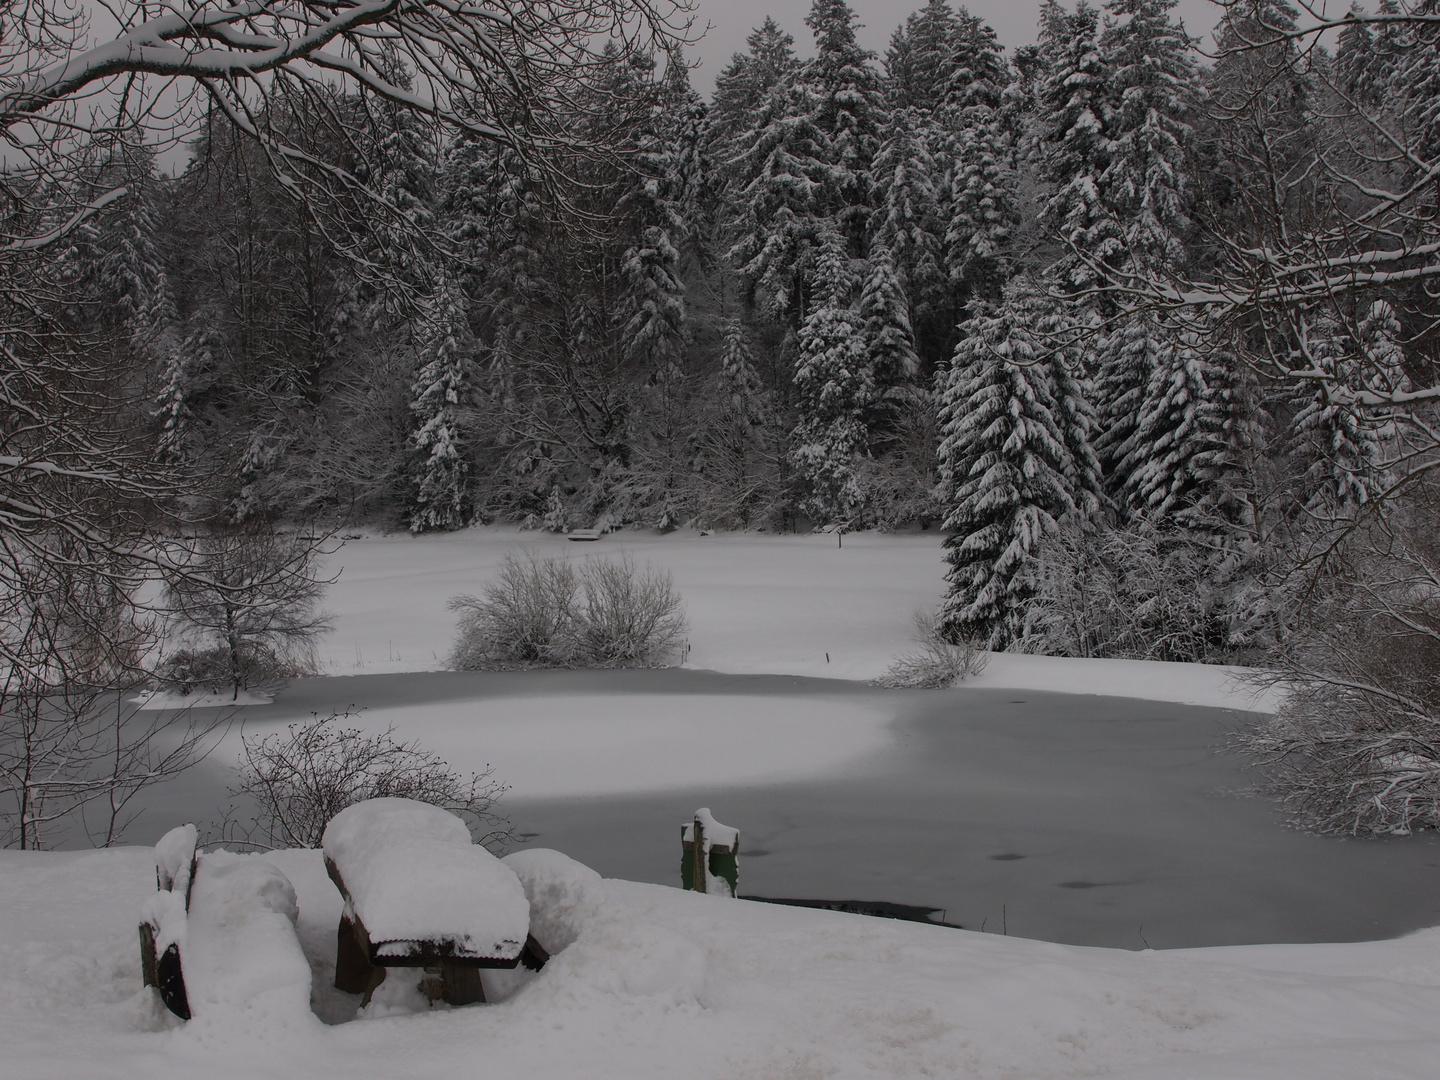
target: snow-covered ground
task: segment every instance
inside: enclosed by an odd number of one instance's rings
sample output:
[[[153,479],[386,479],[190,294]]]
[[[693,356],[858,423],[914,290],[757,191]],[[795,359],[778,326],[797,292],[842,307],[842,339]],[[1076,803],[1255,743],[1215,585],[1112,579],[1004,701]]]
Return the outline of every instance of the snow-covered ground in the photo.
[[[538,1080],[675,1078],[761,1080],[877,1077],[1040,1078],[1078,1076],[1170,1080],[1354,1080],[1372,1077],[1432,1078],[1440,1048],[1440,930],[1372,944],[1252,947],[1139,953],[1064,946],[1001,936],[729,900],[615,880],[592,886],[570,915],[579,935],[537,976],[486,979],[496,1004],[327,1025],[310,1013],[286,1014],[269,1007],[211,1008],[179,1027],[141,990],[135,913],[155,883],[149,848],[83,853],[0,853],[0,1075],[31,1080],[178,1078],[468,1076]],[[300,941],[315,970],[314,1000],[332,1022],[353,1016],[356,1000],[328,989],[340,900],[314,851],[272,856],[297,889]]]
[[[1107,906],[1184,890],[1183,918],[1207,919],[1203,866],[1238,866],[1236,896],[1268,897],[1275,910],[1306,904],[1312,846],[1336,843],[1281,831],[1262,803],[1234,798],[1211,742],[1222,714],[1147,705],[1147,701],[1267,709],[1223,668],[997,655],[972,688],[933,695],[774,678],[779,674],[869,680],[908,646],[913,611],[934,606],[944,590],[938,535],[826,536],[617,535],[583,546],[550,535],[484,528],[440,537],[375,536],[352,541],[332,558],[334,633],[320,646],[328,674],[381,677],[309,680],[246,712],[247,731],[278,730],[286,721],[363,696],[363,725],[418,739],[465,769],[490,760],[524,807],[550,814],[543,842],[560,846],[580,816],[630,850],[636,821],[658,828],[667,881],[678,856],[676,806],[704,785],[731,793],[715,812],[741,829],[742,884],[763,882],[803,847],[838,867],[818,813],[871,853],[872,897],[923,903],[945,872],[972,877],[984,908],[950,914],[976,932],[707,897],[638,881],[604,880],[573,911],[575,938],[538,976],[486,976],[493,1005],[354,1020],[357,1001],[331,987],[340,900],[315,851],[269,855],[296,887],[299,941],[312,973],[311,1010],[232,1003],[179,1026],[140,987],[137,917],[155,882],[151,848],[87,852],[0,852],[0,1077],[51,1078],[463,1075],[534,1080],[594,1078],[1094,1077],[1289,1080],[1433,1076],[1440,1044],[1440,928],[1379,942],[1132,951],[1071,946],[1006,936],[1035,915],[1015,904],[1021,874],[1054,903]],[[437,675],[453,634],[450,595],[479,591],[507,548],[524,545],[575,558],[624,550],[671,571],[690,611],[690,672]],[[1362,932],[1364,889],[1412,889],[1432,871],[1408,873],[1397,844],[1336,846],[1329,873],[1351,866],[1344,935]],[[908,857],[891,834],[910,827],[924,852],[911,895],[896,888]],[[1131,881],[1104,861],[1122,846],[1140,873]],[[1132,698],[1130,702],[1010,694],[1009,689]],[[1402,850],[1429,864],[1437,848],[1420,838]],[[224,787],[214,760],[187,779]],[[1219,940],[1277,940],[1264,925]],[[1424,901],[1399,923],[1415,927],[1440,901]],[[945,812],[917,826],[920,804]],[[196,788],[170,808],[214,795]]]
[[[914,612],[935,609],[946,589],[939,532],[878,533],[781,535],[755,533],[619,532],[592,543],[578,543],[548,532],[521,532],[513,527],[481,527],[459,532],[415,537],[403,534],[371,535],[349,540],[326,563],[326,574],[337,576],[325,604],[334,617],[334,631],[320,645],[323,670],[332,675],[443,670],[453,642],[455,618],[445,605],[454,594],[481,592],[508,550],[531,549],[542,555],[580,558],[630,553],[637,561],[668,570],[686,604],[690,626],[687,667],[739,674],[784,674],[862,680],[877,678],[912,643]],[[1237,679],[1237,668],[1130,661],[1087,661],[1007,654],[995,656],[974,685],[1129,697],[1232,708],[1270,708],[1274,698]]]

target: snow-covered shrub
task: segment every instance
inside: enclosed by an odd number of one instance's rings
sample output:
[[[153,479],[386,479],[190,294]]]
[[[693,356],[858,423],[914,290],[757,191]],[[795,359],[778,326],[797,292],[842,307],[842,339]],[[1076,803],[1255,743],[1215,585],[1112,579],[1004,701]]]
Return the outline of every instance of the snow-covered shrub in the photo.
[[[885,674],[876,680],[876,685],[893,688],[921,688],[932,689],[947,688],[982,671],[988,661],[988,654],[975,642],[968,640],[953,644],[942,637],[937,616],[927,612],[916,612],[915,619],[917,649],[897,657]]]
[[[281,682],[297,673],[296,666],[278,656],[271,650],[254,643],[241,643],[233,650],[224,646],[205,648],[181,648],[170,653],[162,660],[155,677],[162,687],[186,695],[198,690],[214,691],[231,690],[238,696],[239,687],[256,687]]]
[[[539,667],[630,667],[659,665],[678,648],[687,629],[682,603],[667,572],[637,567],[628,554],[615,561],[591,557],[577,567],[562,558],[541,559],[532,552],[504,557],[496,580],[487,585],[482,596],[462,595],[452,598],[449,607],[460,613],[457,640],[450,659],[453,666],[463,670]]]
[[[1291,632],[1271,680],[1289,691],[1278,711],[1237,736],[1240,749],[1256,757],[1271,790],[1302,827],[1325,833],[1407,834],[1421,828],[1440,829],[1440,578],[1440,539],[1433,527],[1440,504],[1440,485],[1397,499],[1388,516],[1355,529],[1342,547],[1331,552],[1323,573],[1313,574],[1297,626]]]
[[[1208,663],[1243,663],[1258,658],[1257,637],[1263,615],[1255,606],[1256,578],[1240,552],[1227,551],[1210,536],[1150,528],[1143,522],[1120,528],[1069,521],[1040,549],[1037,596],[1027,605],[1022,647],[1028,651],[1059,655]]]
[[[562,559],[541,559],[531,550],[522,554],[506,553],[495,579],[486,586],[481,597],[465,594],[453,597],[447,606],[460,614],[456,643],[450,659],[451,665],[459,670],[538,666],[570,667],[576,656],[578,637],[577,617],[579,581],[573,565]]]
[[[669,573],[649,567],[638,569],[628,553],[616,561],[588,558],[579,570],[583,597],[579,613],[581,640],[580,654],[590,665],[608,667],[656,666],[679,647],[688,628],[681,599],[675,591]]]
[[[451,770],[445,761],[413,742],[396,741],[393,726],[376,735],[342,724],[351,714],[345,712],[290,725],[285,733],[243,738],[239,780],[230,793],[254,802],[257,815],[243,839],[261,847],[319,847],[328,822],[345,807],[370,799],[386,797],[406,798],[439,806],[461,817],[481,844],[494,845],[509,840],[509,822],[497,812],[496,803],[507,787],[492,778],[492,769],[466,776]],[[233,824],[225,830],[227,840],[235,840]]]

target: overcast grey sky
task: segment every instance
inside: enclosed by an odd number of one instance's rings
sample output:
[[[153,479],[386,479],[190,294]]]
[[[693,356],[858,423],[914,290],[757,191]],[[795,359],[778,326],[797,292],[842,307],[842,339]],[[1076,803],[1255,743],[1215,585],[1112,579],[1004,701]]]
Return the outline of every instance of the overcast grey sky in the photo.
[[[733,53],[745,51],[745,37],[769,14],[795,38],[797,50],[803,57],[813,52],[811,34],[804,21],[812,0],[697,0],[697,26],[713,25],[691,53],[703,65],[691,75],[696,89],[708,96],[713,89],[715,77],[725,67]],[[1034,41],[1041,0],[971,0],[963,6],[990,23],[1007,49]],[[861,43],[881,56],[894,30],[911,11],[923,6],[927,0],[848,0],[864,27],[860,32]],[[1208,40],[1210,30],[1218,20],[1220,8],[1206,0],[1181,0],[1176,9],[1191,34]],[[954,7],[962,6],[959,0],[950,0]]]

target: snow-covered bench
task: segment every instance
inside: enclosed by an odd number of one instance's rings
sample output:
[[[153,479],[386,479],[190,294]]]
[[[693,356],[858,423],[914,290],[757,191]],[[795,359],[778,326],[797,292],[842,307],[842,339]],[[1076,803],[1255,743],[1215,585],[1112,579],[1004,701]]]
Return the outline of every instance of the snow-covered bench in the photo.
[[[140,930],[143,982],[156,987],[166,1007],[183,1019],[244,1009],[250,1013],[271,1012],[285,1021],[309,1012],[311,972],[294,930],[298,912],[294,888],[282,872],[262,856],[225,852],[197,853],[195,825],[184,825],[166,834],[156,846],[157,892],[144,905]]]
[[[326,869],[346,902],[337,933],[336,989],[365,995],[366,1004],[390,968],[425,968],[425,994],[458,1005],[485,1001],[479,968],[515,968],[527,948],[530,906],[517,875],[482,847],[473,844],[463,821],[434,805],[404,799],[382,798],[355,804],[332,818],[322,838]]]

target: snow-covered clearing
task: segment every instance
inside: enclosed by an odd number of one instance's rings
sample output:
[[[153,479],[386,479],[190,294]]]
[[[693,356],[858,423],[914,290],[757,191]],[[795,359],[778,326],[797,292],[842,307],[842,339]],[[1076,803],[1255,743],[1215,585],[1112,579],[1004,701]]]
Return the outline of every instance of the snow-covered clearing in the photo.
[[[1325,946],[1271,946],[1146,953],[1081,948],[853,916],[787,909],[614,880],[590,885],[566,913],[578,936],[537,976],[486,976],[491,996],[519,982],[518,992],[496,1004],[326,1026],[308,1012],[286,1017],[261,1008],[210,1009],[178,1028],[141,992],[135,914],[155,885],[149,848],[82,853],[0,853],[0,1040],[4,1075],[37,1080],[94,1080],[112,1077],[469,1076],[536,1080],[686,1078],[1055,1077],[1246,1080],[1432,1076],[1440,1042],[1440,930],[1380,943]],[[316,1006],[333,1021],[353,1015],[356,1000],[328,989],[340,899],[314,852],[292,851],[269,856],[297,887],[300,939],[314,970]]]
[[[332,675],[439,670],[446,667],[456,620],[445,604],[456,593],[479,594],[507,552],[528,547],[543,556],[612,556],[624,553],[669,571],[686,604],[691,629],[686,667],[739,674],[786,674],[861,680],[877,678],[912,643],[914,612],[935,609],[946,590],[939,532],[778,535],[758,533],[618,532],[593,543],[575,543],[555,534],[495,526],[414,537],[405,534],[369,535],[347,541],[326,563],[325,573],[337,576],[325,604],[334,617],[334,631],[319,645],[324,672]],[[1219,707],[1266,709],[1274,699],[1236,680],[1237,669],[1208,666],[998,654],[973,684],[978,687],[1027,689],[1141,698]]]

